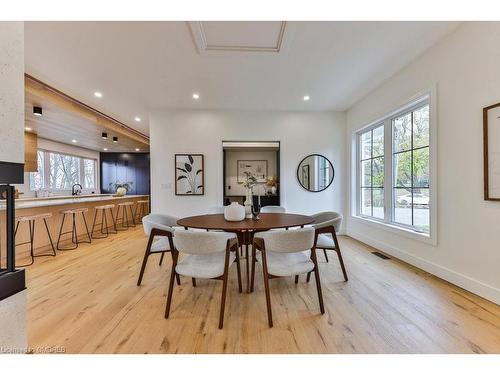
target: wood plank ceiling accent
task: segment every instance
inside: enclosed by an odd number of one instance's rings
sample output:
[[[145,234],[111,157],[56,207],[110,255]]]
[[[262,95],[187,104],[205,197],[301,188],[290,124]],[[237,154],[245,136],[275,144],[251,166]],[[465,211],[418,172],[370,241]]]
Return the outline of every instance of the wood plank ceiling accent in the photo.
[[[149,152],[149,137],[123,123],[56,89],[25,73],[25,100],[26,126],[32,128],[40,137],[64,143],[72,144],[71,139],[77,139],[78,143],[75,145],[102,152],[105,147],[111,152],[134,152],[137,147],[142,152]],[[33,116],[31,112],[34,105],[43,107],[43,116]],[[104,140],[100,137],[102,132],[108,132],[108,140]],[[119,143],[112,143],[112,136],[119,136]]]

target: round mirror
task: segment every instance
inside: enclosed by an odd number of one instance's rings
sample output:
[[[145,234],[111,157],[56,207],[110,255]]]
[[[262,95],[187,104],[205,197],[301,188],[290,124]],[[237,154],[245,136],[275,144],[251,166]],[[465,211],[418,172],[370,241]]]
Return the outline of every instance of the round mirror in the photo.
[[[297,169],[297,178],[301,186],[305,189],[311,192],[319,192],[328,188],[334,180],[334,169],[332,163],[324,156],[317,154],[313,154],[304,158],[300,163]]]

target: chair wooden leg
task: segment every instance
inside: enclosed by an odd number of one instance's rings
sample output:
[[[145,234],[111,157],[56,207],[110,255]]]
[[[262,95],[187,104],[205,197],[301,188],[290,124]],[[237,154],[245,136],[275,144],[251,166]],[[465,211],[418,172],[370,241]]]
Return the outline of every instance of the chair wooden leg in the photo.
[[[196,279],[194,278],[192,278],[192,286],[195,287],[196,287]]]
[[[340,250],[340,249],[337,248],[336,251],[339,261],[341,268],[343,273],[344,279],[347,283],[348,280],[348,278],[347,274],[343,260]]]
[[[323,252],[326,259],[327,264],[329,261],[326,249],[323,249]]]
[[[295,275],[295,284],[298,284],[299,279],[299,275]]]
[[[306,282],[310,282],[311,272],[308,272],[306,280]]]
[[[264,283],[266,299],[267,310],[268,320],[269,327],[273,327],[272,311],[271,304],[269,285],[269,277],[267,269],[267,263],[265,251],[264,250],[260,253],[262,253],[262,267],[263,271]]]
[[[142,281],[146,266],[149,255],[150,255],[149,246],[148,246],[145,252],[141,268],[139,276],[137,283],[137,286],[140,286]]]
[[[248,242],[245,246],[245,251],[246,263],[245,261],[246,267],[246,277],[247,293],[251,292],[250,291],[250,272],[249,247]]]
[[[239,253],[239,249],[237,246],[235,250],[236,256],[237,275],[238,279],[238,287],[239,293],[242,293],[242,286],[241,273],[240,260]]]
[[[254,290],[255,270],[256,256],[256,249],[254,245],[252,247],[252,264],[251,275],[250,292],[251,294]]]
[[[223,279],[223,284],[221,300],[220,314],[219,323],[219,329],[222,329],[223,327],[224,318],[225,304],[227,289],[228,276],[229,266],[230,253],[229,240],[226,248],[225,261]]]
[[[336,233],[335,231],[332,231],[332,235],[334,242],[335,246],[335,250],[337,254],[341,268],[343,273],[344,279],[347,283],[348,280],[348,278],[347,274],[343,260],[341,253],[341,251]]]
[[[171,303],[173,292],[174,282],[174,278],[175,278],[177,274],[175,270],[177,261],[177,257],[176,254],[173,254],[173,259],[172,266],[169,283],[169,287],[168,291],[166,307],[165,312],[165,318],[168,319],[170,312]]]
[[[325,312],[323,298],[320,279],[319,272],[319,268],[317,263],[316,252],[314,248],[310,251],[312,251],[312,257],[311,257],[315,266],[314,271],[315,278],[318,295],[321,313],[324,314]]]
[[[164,255],[166,253],[162,252],[159,263],[159,266],[161,266],[163,261]]]

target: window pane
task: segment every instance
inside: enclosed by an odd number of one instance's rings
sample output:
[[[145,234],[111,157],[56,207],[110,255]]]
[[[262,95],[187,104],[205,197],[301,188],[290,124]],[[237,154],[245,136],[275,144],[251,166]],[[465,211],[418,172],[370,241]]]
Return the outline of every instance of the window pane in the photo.
[[[373,187],[383,187],[384,185],[384,159],[383,157],[379,157],[374,159],[373,160],[373,177],[372,181]]]
[[[30,175],[30,190],[33,191],[41,189],[45,188],[44,187],[44,152],[39,150],[37,153],[38,172],[31,172]]]
[[[374,188],[373,191],[373,216],[379,218],[383,219],[384,217],[384,189],[382,188]]]
[[[361,207],[360,207],[362,215],[371,216],[372,212],[371,211],[371,189],[369,188],[362,188],[361,191]]]
[[[367,159],[371,157],[371,131],[368,131],[360,136],[360,157],[363,161],[363,159]]]
[[[396,188],[394,191],[394,222],[410,225],[412,225],[412,200],[411,189],[400,189]]]
[[[373,157],[381,156],[384,155],[384,127],[383,125],[379,127],[374,129],[373,130]]]
[[[411,187],[412,172],[411,167],[411,151],[407,151],[394,155],[393,160],[394,186],[399,187]]]
[[[412,128],[411,119],[411,112],[410,112],[393,120],[393,152],[397,152],[411,149],[411,132]]]
[[[77,157],[66,155],[50,153],[49,164],[50,162],[49,189],[68,190],[75,184],[80,182],[80,159]]]
[[[427,146],[426,148],[415,150],[413,153],[413,168],[414,180],[413,187],[429,187],[429,149]]]
[[[414,112],[413,137],[413,147],[416,148],[429,145],[429,105],[425,105],[427,106],[422,107]]]
[[[371,187],[371,160],[366,160],[368,161],[362,161],[361,164],[361,187]]]
[[[84,188],[95,188],[95,160],[85,159],[83,160],[84,168]]]
[[[414,225],[417,230],[427,233],[429,233],[430,229],[429,208],[429,189],[414,189],[413,198],[413,209]]]

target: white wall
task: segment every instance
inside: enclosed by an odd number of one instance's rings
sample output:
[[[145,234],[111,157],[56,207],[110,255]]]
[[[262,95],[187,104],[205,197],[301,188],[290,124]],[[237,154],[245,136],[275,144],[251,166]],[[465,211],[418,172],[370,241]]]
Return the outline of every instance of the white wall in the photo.
[[[42,138],[38,138],[38,143],[37,148],[41,150],[57,152],[77,156],[84,158],[94,159],[97,160],[97,169],[96,171],[97,175],[96,184],[99,185],[99,159],[100,155],[99,152],[84,148],[58,142]],[[35,197],[36,193],[35,191],[30,191],[29,178],[30,173],[26,172],[24,175],[24,184],[20,185],[15,185],[18,190],[24,194],[20,198],[30,198]],[[93,189],[83,189],[82,194],[100,193],[100,185]],[[72,190],[64,190],[62,191],[51,191],[55,196],[66,195],[70,195]]]
[[[24,27],[23,22],[0,22],[0,161],[24,163],[24,49]]]
[[[280,185],[282,202],[290,212],[309,213],[330,210],[343,212],[345,192],[343,182],[345,178],[345,117],[343,113],[323,112],[265,112],[190,110],[179,110],[175,111],[157,111],[150,115],[152,206],[153,212],[162,212],[180,216],[192,215],[205,213],[208,208],[222,204],[223,189],[222,182],[222,141],[281,141]],[[205,196],[175,196],[174,187],[174,153],[201,153],[205,155]],[[335,169],[335,180],[327,190],[319,193],[306,192],[296,180],[296,169],[299,162],[307,155],[312,153],[323,154],[331,160]]]
[[[465,23],[453,33],[352,107],[347,114],[347,128],[346,140],[349,148],[353,132],[402,104],[404,100],[434,85],[437,87],[437,122],[430,126],[437,126],[438,190],[437,247],[385,231],[352,218],[347,219],[347,233],[352,236],[480,295],[500,303],[500,202],[487,202],[483,200],[482,108],[500,101],[500,48],[500,23]]]

